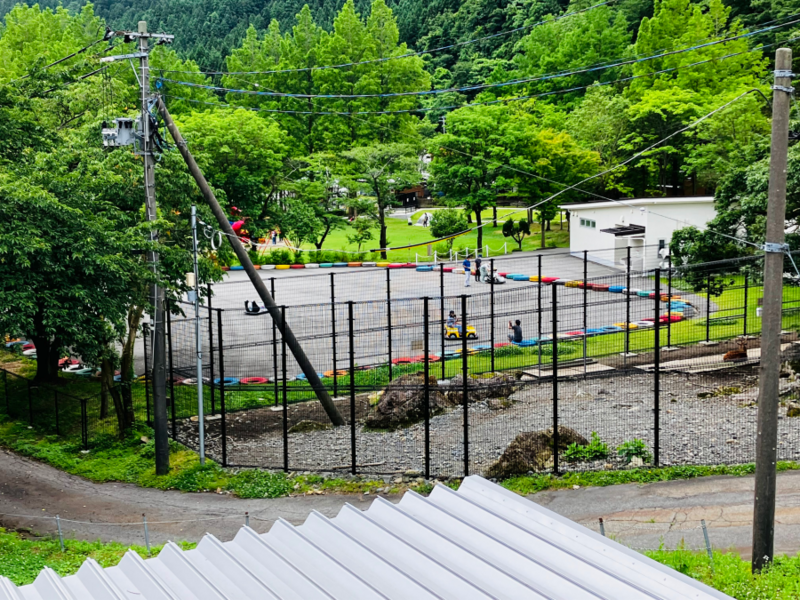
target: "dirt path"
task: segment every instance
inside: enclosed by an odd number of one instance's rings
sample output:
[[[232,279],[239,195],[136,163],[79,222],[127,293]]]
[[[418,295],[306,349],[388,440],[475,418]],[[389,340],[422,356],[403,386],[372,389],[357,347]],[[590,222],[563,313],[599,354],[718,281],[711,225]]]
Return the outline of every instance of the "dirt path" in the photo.
[[[96,484],[0,449],[0,524],[6,527],[29,529],[37,533],[56,533],[55,522],[50,519],[31,519],[31,515],[52,516],[60,514],[65,535],[72,538],[114,540],[131,544],[144,544],[141,514],[147,513],[151,543],[160,543],[169,539],[197,541],[208,531],[223,540],[229,540],[243,523],[245,510],[250,512],[252,528],[266,532],[277,518],[283,518],[295,524],[301,524],[312,510],[333,517],[346,502],[364,510],[371,502],[370,496],[323,495],[261,500],[243,500],[220,494],[187,494],[140,488],[126,484]],[[596,530],[599,517],[604,517],[606,533],[635,548],[655,548],[662,542],[672,548],[683,539],[690,548],[703,548],[700,519],[706,520],[712,545],[719,548],[735,548],[747,556],[750,544],[753,490],[753,478],[715,477],[644,485],[628,485],[539,493],[530,499]],[[800,551],[800,472],[786,472],[778,475],[778,506],[776,516],[776,552],[793,554]],[[165,521],[188,521],[194,519],[208,520],[179,523],[161,523]],[[102,525],[98,523],[132,523],[128,525]],[[76,523],[65,519],[93,523]]]

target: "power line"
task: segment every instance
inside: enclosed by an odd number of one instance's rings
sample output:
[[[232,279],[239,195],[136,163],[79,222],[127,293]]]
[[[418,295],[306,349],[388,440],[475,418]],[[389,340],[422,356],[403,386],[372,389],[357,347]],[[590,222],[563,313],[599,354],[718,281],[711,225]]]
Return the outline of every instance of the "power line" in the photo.
[[[107,30],[105,35],[101,38],[74,52],[51,63],[42,67],[40,70],[46,70],[70,59],[86,51],[101,42],[109,39],[109,30]],[[15,83],[25,79],[31,77],[31,73],[29,73],[19,78],[8,83]]]
[[[342,68],[377,63],[423,55],[473,44],[519,32],[549,23],[561,20],[568,17],[584,13],[594,9],[611,4],[617,0],[609,0],[599,3],[580,10],[575,11],[514,29],[462,42],[452,44],[428,50],[407,53],[400,55],[349,63],[290,69],[263,71],[206,71],[198,72],[207,75],[245,75],[291,73]],[[164,70],[165,72],[197,74],[197,72],[174,70]]]
[[[726,38],[688,47],[680,50],[673,50],[640,58],[624,60],[600,66],[582,67],[573,71],[513,80],[504,82],[418,91],[368,94],[299,94],[293,93],[229,88],[163,78],[159,80],[175,84],[206,89],[219,92],[263,96],[308,99],[316,98],[323,99],[356,99],[425,96],[449,93],[469,92],[517,85],[561,78],[640,63],[697,50],[757,35],[798,23],[800,19],[795,20]]]
[[[424,107],[408,109],[377,111],[304,111],[280,109],[270,109],[203,101],[172,95],[164,95],[168,97],[189,102],[227,108],[243,109],[259,112],[286,114],[322,115],[335,116],[374,115],[405,114],[455,110],[462,108],[520,101],[581,91],[594,86],[606,86],[677,71],[758,51],[783,43],[789,43],[800,38],[798,36],[785,41],[766,44],[748,50],[708,59],[676,67],[672,67],[648,73],[630,76],[606,82],[600,82],[589,85],[580,86],[528,95],[441,107]]]

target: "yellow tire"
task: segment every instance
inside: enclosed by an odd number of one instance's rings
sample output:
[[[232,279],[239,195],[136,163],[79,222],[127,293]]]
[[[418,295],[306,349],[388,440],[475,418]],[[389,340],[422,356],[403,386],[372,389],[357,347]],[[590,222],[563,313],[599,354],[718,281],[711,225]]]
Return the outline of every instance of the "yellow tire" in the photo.
[[[276,265],[275,269],[276,268],[278,270],[288,270],[290,267],[290,265]]]
[[[376,267],[388,267],[390,263],[388,262],[377,262],[376,265]]]

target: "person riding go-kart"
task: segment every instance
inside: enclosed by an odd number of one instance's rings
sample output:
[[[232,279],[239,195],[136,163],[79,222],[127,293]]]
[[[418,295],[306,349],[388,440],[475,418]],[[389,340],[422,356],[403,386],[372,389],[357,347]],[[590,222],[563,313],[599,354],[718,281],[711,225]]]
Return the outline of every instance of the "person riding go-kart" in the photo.
[[[463,327],[459,324],[459,320],[454,311],[450,311],[449,316],[445,324],[445,330],[444,334],[447,339],[460,339],[462,333]],[[475,327],[471,325],[466,325],[466,339],[477,339],[477,333]]]
[[[494,280],[494,284],[504,284],[506,281],[505,277],[498,275],[496,268],[493,272],[485,263],[480,266],[480,281],[484,283],[492,283],[492,277]]]

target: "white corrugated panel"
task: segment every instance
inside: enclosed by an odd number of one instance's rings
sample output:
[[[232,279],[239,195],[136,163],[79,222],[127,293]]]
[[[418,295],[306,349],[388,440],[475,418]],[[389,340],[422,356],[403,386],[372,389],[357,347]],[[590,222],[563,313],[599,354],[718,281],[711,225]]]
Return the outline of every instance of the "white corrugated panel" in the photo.
[[[245,527],[228,543],[207,534],[194,550],[184,551],[170,542],[157,557],[146,560],[129,551],[116,567],[105,569],[89,558],[75,575],[62,578],[46,567],[31,585],[18,587],[0,576],[0,600],[332,600],[390,599],[395,600],[466,599],[597,600],[693,600],[732,599],[726,596],[475,475],[464,480],[458,492],[438,485],[428,499],[409,491],[397,505],[378,497],[366,512],[347,505],[331,520],[314,511],[299,528],[279,519],[266,535]]]

